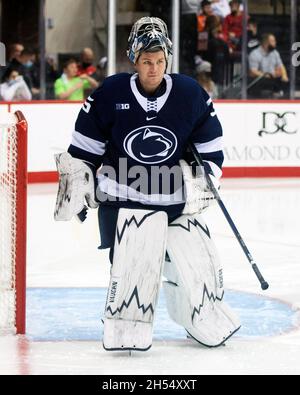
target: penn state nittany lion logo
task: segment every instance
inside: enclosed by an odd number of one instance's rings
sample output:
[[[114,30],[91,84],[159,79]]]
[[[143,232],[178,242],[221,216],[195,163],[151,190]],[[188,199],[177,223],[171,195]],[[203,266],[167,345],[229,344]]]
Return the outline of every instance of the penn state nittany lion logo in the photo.
[[[167,129],[159,126],[150,125],[138,128],[129,133],[126,137],[123,144],[126,153],[132,158],[141,163],[148,164],[156,164],[164,162],[172,156],[177,147],[177,139],[174,133]]]

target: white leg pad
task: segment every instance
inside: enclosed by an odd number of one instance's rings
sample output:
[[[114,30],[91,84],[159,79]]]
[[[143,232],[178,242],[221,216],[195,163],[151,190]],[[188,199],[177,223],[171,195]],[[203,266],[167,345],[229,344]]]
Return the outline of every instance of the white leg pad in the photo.
[[[118,217],[110,284],[108,291],[105,312],[103,345],[106,350],[148,350],[152,344],[152,331],[154,314],[160,288],[163,264],[165,256],[168,225],[167,213],[142,210],[120,209]]]
[[[164,286],[168,311],[173,320],[184,327],[191,336],[200,343],[209,347],[215,347],[222,344],[240,328],[240,322],[236,315],[223,300],[224,295],[223,280],[223,274],[219,259],[208,229],[199,214],[191,216],[184,215],[173,222],[169,227],[167,249],[171,261],[165,263],[164,275],[168,281],[164,282]]]
[[[151,347],[152,343],[152,327],[151,323],[144,322],[138,321],[132,321],[121,319],[110,319],[106,318],[104,324],[104,330],[105,338],[103,342],[104,349],[112,351],[115,350],[126,350],[147,351]]]

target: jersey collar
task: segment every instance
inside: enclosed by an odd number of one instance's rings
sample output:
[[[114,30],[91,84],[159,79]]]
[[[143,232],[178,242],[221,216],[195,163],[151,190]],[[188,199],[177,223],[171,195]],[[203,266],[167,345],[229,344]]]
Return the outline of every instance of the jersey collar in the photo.
[[[137,87],[136,82],[138,76],[137,72],[131,76],[130,83],[131,89],[137,101],[144,110],[146,112],[147,112],[149,107],[148,108],[147,101],[148,103],[148,98],[143,96],[139,91]],[[157,110],[155,111],[159,112],[166,102],[168,98],[171,91],[172,87],[173,84],[172,79],[169,75],[165,74],[164,78],[166,82],[166,89],[164,94],[159,97],[156,98],[157,104]],[[154,97],[150,97],[151,101],[153,101]]]

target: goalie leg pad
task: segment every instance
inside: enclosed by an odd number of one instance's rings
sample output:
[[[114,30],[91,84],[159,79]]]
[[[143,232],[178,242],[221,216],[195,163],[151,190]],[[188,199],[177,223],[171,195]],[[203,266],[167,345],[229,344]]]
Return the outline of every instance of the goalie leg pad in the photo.
[[[54,215],[55,221],[67,221],[72,219],[72,217],[78,214],[86,207],[84,203],[85,197],[90,208],[97,208],[98,204],[95,199],[95,186],[94,175],[90,167],[83,160],[73,158],[69,153],[65,152],[60,154],[55,155],[56,166],[59,173],[59,185],[55,209]]]
[[[200,343],[209,347],[215,347],[222,344],[240,328],[240,322],[236,315],[223,300],[224,294],[222,269],[220,265],[219,259],[208,229],[199,214],[191,216],[187,215],[182,216],[169,225],[167,248],[170,261],[165,263],[164,276],[169,280],[163,283],[168,311],[173,320],[184,327],[193,338]]]
[[[160,288],[163,264],[165,256],[168,226],[167,213],[144,210],[119,209],[115,240],[113,262],[105,310],[103,345],[106,350],[148,350],[152,344],[152,331],[154,314]]]

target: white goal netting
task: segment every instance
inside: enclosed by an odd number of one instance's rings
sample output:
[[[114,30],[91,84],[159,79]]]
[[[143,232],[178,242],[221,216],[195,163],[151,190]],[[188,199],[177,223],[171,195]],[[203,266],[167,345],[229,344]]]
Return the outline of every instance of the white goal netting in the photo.
[[[16,219],[17,167],[18,152],[17,145],[17,120],[14,114],[8,113],[0,113],[0,334],[11,333],[16,332],[16,271],[16,231],[17,217]]]

